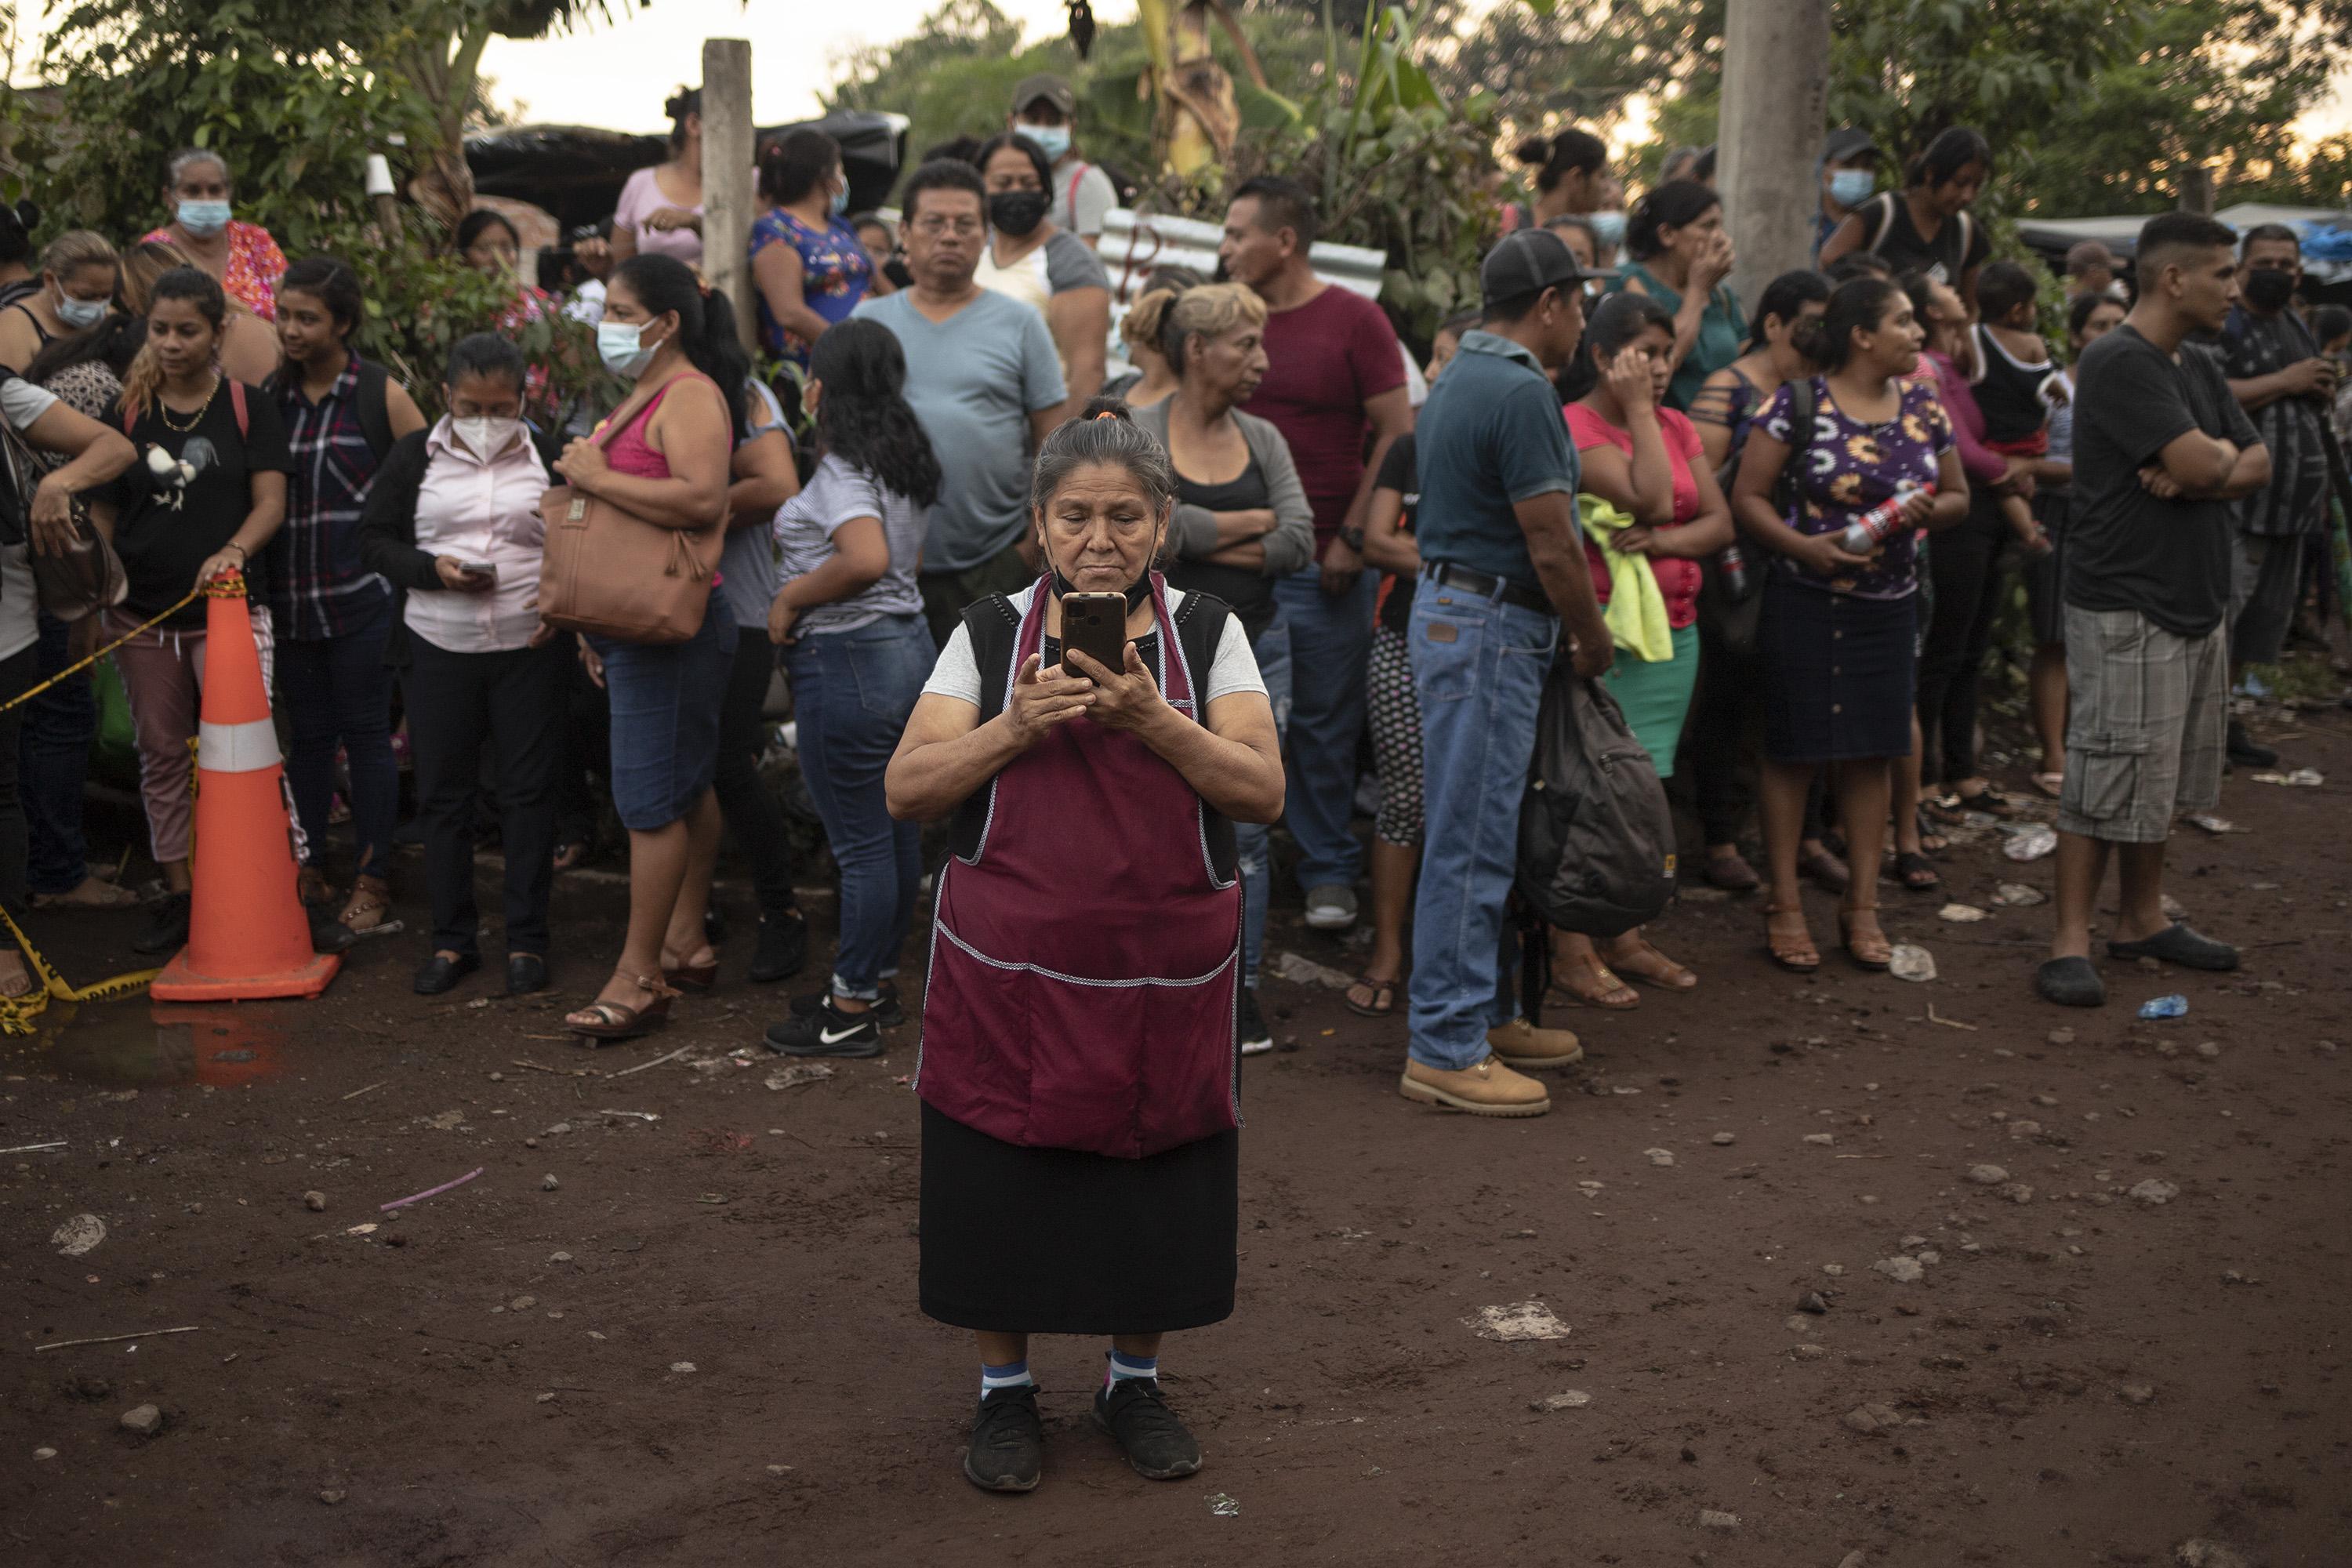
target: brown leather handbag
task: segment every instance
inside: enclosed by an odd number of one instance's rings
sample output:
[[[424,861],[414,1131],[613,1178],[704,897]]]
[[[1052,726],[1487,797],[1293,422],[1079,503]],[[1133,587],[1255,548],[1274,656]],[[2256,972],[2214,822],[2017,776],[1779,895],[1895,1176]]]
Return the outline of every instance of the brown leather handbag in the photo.
[[[722,521],[695,531],[654,524],[608,500],[559,485],[546,492],[540,505],[546,530],[538,599],[541,619],[561,629],[594,634],[629,643],[656,645],[683,643],[697,635],[705,618],[714,573],[725,539]],[[595,439],[606,447],[643,413],[625,407],[626,421],[616,412]],[[683,378],[673,378],[644,406],[647,406]]]

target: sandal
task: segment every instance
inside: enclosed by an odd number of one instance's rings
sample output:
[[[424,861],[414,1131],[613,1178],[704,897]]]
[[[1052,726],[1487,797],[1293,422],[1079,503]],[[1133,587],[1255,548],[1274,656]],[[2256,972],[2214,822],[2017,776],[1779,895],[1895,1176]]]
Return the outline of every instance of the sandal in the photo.
[[[383,879],[364,874],[357,878],[351,896],[336,921],[356,935],[372,934],[386,929],[391,908],[388,885]]]
[[[16,968],[14,976],[5,982],[0,982],[0,1001],[13,1002],[24,1000],[43,988],[20,956],[16,957]]]
[[[131,890],[95,876],[89,876],[72,890],[60,894],[32,894],[30,901],[35,909],[75,909],[110,910],[134,907],[139,901],[137,895]]]
[[[1630,950],[1611,960],[1617,971],[1644,983],[1670,991],[1689,991],[1697,985],[1699,980],[1693,971],[1673,960],[1636,933],[1632,935]]]
[[[1806,877],[1826,890],[1842,895],[1851,883],[1851,871],[1844,859],[1824,848],[1808,853],[1801,852],[1797,867],[1800,875]]]
[[[1914,892],[1931,892],[1941,887],[1941,879],[1933,862],[1925,853],[1917,851],[1897,851],[1893,854],[1883,875],[1890,876],[1907,890]]]
[[[1393,1016],[1395,1009],[1395,994],[1401,984],[1397,978],[1380,978],[1365,973],[1348,989],[1344,998],[1345,1005],[1356,1016],[1370,1018],[1384,1018]],[[1370,1000],[1360,1003],[1357,999],[1360,992],[1370,992]]]
[[[1551,986],[1577,1003],[1609,1010],[1630,1010],[1639,1006],[1640,995],[1618,978],[1595,953],[1590,960],[1579,957],[1556,970]]]
[[[707,946],[701,951],[709,955],[706,963],[688,963],[673,966],[665,962],[663,968],[663,978],[670,987],[708,993],[715,988],[719,972],[719,960],[715,951]]]
[[[2017,815],[2017,804],[1997,787],[1988,784],[1984,788],[1972,794],[1955,791],[1954,793],[1966,809],[1982,811],[1997,817],[2007,818]]]
[[[1773,962],[1785,970],[1798,973],[1811,973],[1818,969],[1821,959],[1805,921],[1801,904],[1784,906],[1768,905],[1765,910],[1767,951]],[[1775,921],[1792,918],[1797,924],[1794,931],[1776,928]]]
[[[1882,972],[1890,968],[1893,955],[1892,947],[1882,931],[1877,928],[1875,906],[1840,909],[1838,919],[1843,944],[1850,959],[1859,967],[1866,971]],[[1873,929],[1867,931],[1856,931],[1856,919],[1864,914],[1872,917]]]
[[[1922,850],[1930,855],[1940,852],[1949,847],[1949,837],[1935,828],[1924,804],[1915,815],[1915,826],[1917,829]]]
[[[638,1007],[600,999],[564,1017],[565,1027],[588,1043],[608,1043],[625,1041],[652,1033],[666,1026],[670,1003],[679,993],[657,978],[641,975],[631,977],[633,984],[652,994],[653,1000]]]

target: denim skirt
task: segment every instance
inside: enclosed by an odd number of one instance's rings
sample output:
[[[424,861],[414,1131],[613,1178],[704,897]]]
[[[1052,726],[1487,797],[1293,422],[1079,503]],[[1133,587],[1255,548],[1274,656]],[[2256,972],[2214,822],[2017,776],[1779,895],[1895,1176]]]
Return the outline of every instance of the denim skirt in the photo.
[[[1777,573],[1767,581],[1759,621],[1757,649],[1764,677],[1764,751],[1772,762],[1795,764],[1909,755],[1916,688],[1918,610],[1916,594],[1894,599],[1864,598],[1801,584]]]
[[[625,827],[635,833],[655,831],[687,816],[713,784],[718,758],[721,710],[737,650],[737,628],[722,597],[713,590],[700,630],[684,643],[662,645],[626,643],[590,634],[589,644],[603,660],[611,716],[611,774],[616,812]]]

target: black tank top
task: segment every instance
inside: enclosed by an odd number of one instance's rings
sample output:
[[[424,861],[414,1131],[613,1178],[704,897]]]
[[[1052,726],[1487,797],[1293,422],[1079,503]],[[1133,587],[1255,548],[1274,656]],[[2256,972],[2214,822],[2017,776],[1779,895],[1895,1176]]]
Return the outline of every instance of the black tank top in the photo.
[[[1230,605],[1253,643],[1273,620],[1276,609],[1270,579],[1255,568],[1194,560],[1171,562],[1163,575],[1173,587],[1213,595]],[[1262,469],[1253,453],[1243,475],[1221,484],[1202,484],[1177,474],[1177,498],[1180,504],[1198,506],[1213,511],[1239,511],[1270,508],[1270,493]]]
[[[2026,440],[2046,426],[2049,407],[2042,398],[2042,388],[2058,371],[2046,358],[2037,365],[2021,363],[2003,346],[1990,328],[1979,323],[1975,329],[1979,374],[1973,386],[1985,424],[1987,443],[2005,444]]]

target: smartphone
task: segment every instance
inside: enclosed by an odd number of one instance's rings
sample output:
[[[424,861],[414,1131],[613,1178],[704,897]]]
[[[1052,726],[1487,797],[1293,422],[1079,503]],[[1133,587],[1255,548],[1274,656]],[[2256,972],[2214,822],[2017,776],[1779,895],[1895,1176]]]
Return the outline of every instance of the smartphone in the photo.
[[[459,561],[457,564],[461,573],[470,579],[475,579],[495,584],[497,577],[497,569],[494,563],[465,561]]]
[[[1062,599],[1062,639],[1065,656],[1072,649],[1085,653],[1113,673],[1124,670],[1127,606],[1124,595],[1113,593],[1066,594]],[[1076,675],[1078,670],[1065,662],[1065,674]]]

